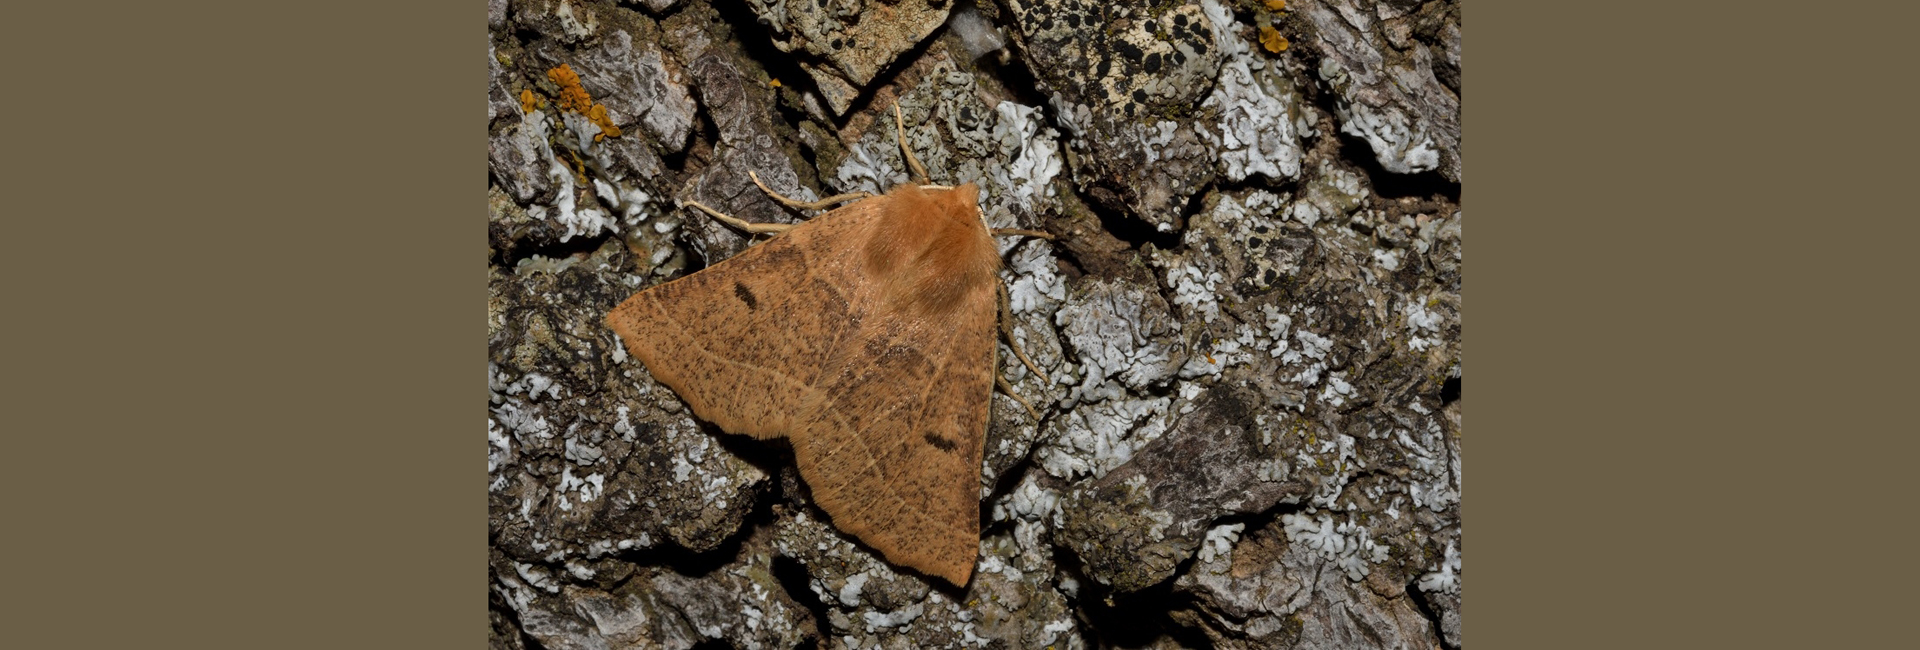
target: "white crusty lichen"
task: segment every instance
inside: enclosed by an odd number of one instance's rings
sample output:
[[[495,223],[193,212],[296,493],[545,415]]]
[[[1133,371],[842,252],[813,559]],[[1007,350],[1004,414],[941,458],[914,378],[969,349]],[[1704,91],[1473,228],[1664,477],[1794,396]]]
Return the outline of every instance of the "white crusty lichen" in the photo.
[[[1035,209],[1035,198],[1052,196],[1051,180],[1061,171],[1062,163],[1056,132],[1050,127],[1045,127],[1038,108],[1003,101],[995,106],[997,119],[992,134],[1003,150],[1012,152],[1011,163],[1003,168],[998,167],[988,170],[990,177],[1004,188],[1015,203],[1026,210]]]
[[[1197,554],[1201,563],[1212,563],[1216,557],[1223,559],[1229,557],[1233,546],[1239,539],[1245,528],[1246,523],[1216,525],[1206,532]]]
[[[649,217],[648,203],[653,199],[648,193],[621,180],[592,176],[585,187],[576,184],[575,172],[548,144],[550,135],[584,155],[591,170],[604,170],[611,166],[613,159],[607,147],[600,146],[593,138],[600,133],[599,127],[578,113],[563,112],[552,118],[544,111],[536,110],[522,115],[519,129],[512,141],[523,157],[545,164],[545,174],[555,187],[555,195],[551,205],[531,205],[525,211],[530,218],[544,221],[550,219],[563,230],[558,238],[564,243],[575,237],[593,237],[604,231],[618,232],[622,225],[635,226]],[[549,119],[558,119],[562,130],[558,135],[551,132]],[[582,190],[592,190],[583,195]]]
[[[1371,564],[1385,562],[1389,557],[1389,547],[1374,541],[1365,526],[1355,522],[1351,515],[1338,522],[1330,515],[1324,513],[1316,515],[1310,510],[1305,514],[1286,514],[1281,517],[1284,533],[1290,543],[1299,545],[1311,553],[1330,561],[1345,572],[1349,580],[1360,581],[1371,572]]]
[[[1343,96],[1334,106],[1343,132],[1365,140],[1383,168],[1390,172],[1404,174],[1435,170],[1440,165],[1436,139],[1426,131],[1427,126],[1395,106],[1375,107]],[[1322,80],[1344,95],[1353,80],[1335,56],[1322,59],[1317,71]]]
[[[1175,139],[1180,123],[1168,120],[1158,120],[1151,126],[1141,130],[1142,134],[1139,142],[1146,156],[1146,164],[1151,165],[1160,160],[1162,150]],[[1163,232],[1171,230],[1171,224],[1163,223],[1160,228]]]
[[[887,613],[868,611],[862,615],[869,633],[882,629],[897,627],[910,623],[921,616],[924,610],[924,603],[915,603]]]
[[[1434,138],[1422,129],[1416,130],[1411,124],[1414,120],[1395,108],[1377,109],[1363,103],[1340,102],[1336,106],[1341,123],[1341,131],[1364,139],[1369,145],[1383,168],[1392,173],[1407,174],[1435,170],[1439,165],[1439,155]]]
[[[1345,404],[1346,400],[1354,394],[1354,388],[1344,379],[1345,371],[1338,371],[1330,374],[1322,391],[1317,400],[1334,408],[1338,408]]]
[[[1448,445],[1447,436],[1434,416],[1426,416],[1425,421],[1410,429],[1395,429],[1391,439],[1406,456],[1407,464],[1416,471],[1409,479],[1406,490],[1415,507],[1439,512],[1459,502],[1459,457]]]
[[[1423,351],[1443,342],[1437,335],[1444,321],[1442,315],[1438,312],[1427,308],[1431,300],[1418,296],[1412,296],[1407,302],[1404,311],[1409,336],[1408,341],[1409,350]],[[1434,338],[1426,337],[1434,334]]]
[[[577,498],[579,503],[587,503],[598,499],[604,492],[604,476],[597,472],[584,477],[575,477],[572,473],[572,467],[563,468],[560,484],[555,491],[562,495],[558,502],[562,510],[571,510],[572,498]]]
[[[1035,474],[1029,473],[1022,478],[1021,483],[1000,500],[995,503],[992,510],[992,521],[1017,520],[1039,522],[1057,522],[1062,514],[1060,507],[1061,496],[1058,492],[1041,486]]]
[[[507,430],[490,417],[487,422],[487,433],[489,445],[488,460],[488,474],[493,475],[513,460],[513,451],[512,442]],[[507,476],[502,475],[493,477],[489,485],[489,492],[498,491],[508,485]]]
[[[1184,308],[1205,322],[1211,323],[1217,320],[1220,314],[1216,288],[1223,278],[1219,272],[1201,268],[1191,263],[1169,265],[1166,271],[1166,283],[1175,293],[1173,301],[1176,307]]]
[[[1082,382],[1075,395],[1096,396],[1100,386],[1110,379],[1116,379],[1129,388],[1139,390],[1163,383],[1177,371],[1178,335],[1174,324],[1165,318],[1157,292],[1141,286],[1122,282],[1096,282],[1070,299],[1055,314],[1055,321],[1081,362]]]
[[[1349,481],[1361,469],[1365,469],[1365,463],[1358,458],[1355,438],[1345,434],[1337,434],[1327,438],[1315,438],[1297,452],[1295,458],[1301,466],[1328,470],[1328,474],[1322,475],[1310,499],[1310,504],[1323,508],[1333,509]]]
[[[521,404],[509,402],[490,409],[493,419],[524,446],[536,445],[541,441],[553,439],[559,435],[552,423],[543,415],[544,410],[538,407],[522,408]]]
[[[1172,400],[1164,397],[1145,399],[1114,399],[1081,405],[1052,422],[1049,436],[1036,448],[1034,457],[1043,469],[1055,477],[1071,480],[1081,476],[1099,477],[1127,462],[1134,452],[1164,433],[1170,424],[1168,408]]]
[[[950,15],[948,24],[951,31],[957,34],[973,60],[1003,48],[1006,42],[999,29],[978,12],[974,6],[969,5],[956,10]]]
[[[1293,331],[1295,345],[1280,345],[1276,349],[1280,350],[1279,358],[1283,368],[1281,379],[1297,384],[1302,390],[1317,385],[1329,366],[1329,355],[1334,344],[1331,339],[1301,327]]]
[[[1349,213],[1360,206],[1367,197],[1369,191],[1360,176],[1323,159],[1314,175],[1305,183],[1296,200],[1284,210],[1285,216],[1310,227],[1324,219],[1332,219]]]
[[[867,572],[861,572],[846,577],[841,588],[835,594],[841,604],[850,607],[858,606],[861,602],[860,596],[866,582],[872,578],[872,574]]]
[[[873,149],[894,145],[881,145],[879,137],[864,138],[848,149],[848,155],[836,170],[835,177],[844,191],[865,191],[881,195],[895,185],[908,182],[909,178],[903,170],[896,169],[887,155],[874,153]]]
[[[1231,12],[1215,0],[1203,0],[1201,8],[1211,23],[1215,41],[1226,56],[1215,88],[1201,106],[1218,111],[1220,119],[1216,132],[1202,128],[1199,133],[1217,150],[1227,180],[1241,181],[1254,174],[1262,174],[1273,180],[1292,178],[1299,173],[1302,154],[1295,129],[1294,107],[1298,96],[1289,81],[1263,59],[1252,54],[1238,35]]]
[[[1007,280],[1011,310],[1017,314],[1046,313],[1058,308],[1067,298],[1066,287],[1058,272],[1051,244],[1043,240],[1035,240],[1016,246],[1007,265]]]
[[[1435,571],[1422,575],[1416,585],[1423,591],[1431,593],[1443,593],[1456,594],[1460,592],[1459,573],[1461,566],[1461,558],[1453,542],[1448,542],[1444,551],[1444,556]]]

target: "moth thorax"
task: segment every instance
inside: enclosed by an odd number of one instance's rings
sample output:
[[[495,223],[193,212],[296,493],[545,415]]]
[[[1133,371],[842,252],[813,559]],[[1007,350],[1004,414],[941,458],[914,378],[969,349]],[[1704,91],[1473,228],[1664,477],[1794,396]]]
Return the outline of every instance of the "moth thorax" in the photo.
[[[898,186],[886,197],[879,220],[865,249],[865,270],[878,282],[885,302],[890,308],[928,315],[947,314],[973,291],[990,290],[1002,261],[976,205],[977,187],[970,183],[948,190],[925,191],[911,184]]]

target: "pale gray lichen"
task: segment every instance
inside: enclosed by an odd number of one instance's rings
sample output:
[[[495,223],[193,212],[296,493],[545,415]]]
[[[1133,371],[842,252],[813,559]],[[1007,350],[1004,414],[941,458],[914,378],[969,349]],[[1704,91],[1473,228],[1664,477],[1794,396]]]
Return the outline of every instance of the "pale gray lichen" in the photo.
[[[840,185],[848,191],[863,191],[882,195],[894,186],[908,182],[909,178],[903,168],[895,168],[884,155],[877,155],[871,151],[885,146],[873,146],[864,140],[848,148],[849,154],[834,174]]]
[[[1006,44],[1006,40],[998,28],[980,14],[979,10],[971,4],[953,12],[948,20],[948,27],[958,36],[972,58],[976,59],[1004,48]]]
[[[994,521],[1016,520],[1042,523],[1057,527],[1060,515],[1060,495],[1057,491],[1043,486],[1037,475],[1029,474],[1022,478],[1021,482],[1002,499],[994,503],[991,515]]]
[[[1208,530],[1196,555],[1202,563],[1211,563],[1217,558],[1225,558],[1230,554],[1232,545],[1240,539],[1240,535],[1245,529],[1246,523],[1235,523],[1216,526]]]
[[[1003,150],[1011,150],[1017,152],[1009,166],[988,170],[993,180],[1006,189],[1007,195],[1020,207],[1030,211],[1036,208],[1035,195],[1052,196],[1051,180],[1061,171],[1062,162],[1056,140],[1057,135],[1051,127],[1044,127],[1038,118],[1039,108],[1020,105],[1010,101],[1003,101],[995,106],[997,118],[992,134]]]
[[[1323,159],[1317,173],[1307,181],[1299,196],[1285,212],[1288,217],[1311,228],[1323,219],[1332,219],[1348,214],[1360,206],[1367,197],[1367,189],[1359,175]]]
[[[514,199],[523,203],[546,200],[554,190],[554,180],[550,171],[554,157],[548,142],[549,130],[547,116],[544,111],[536,110],[522,115],[518,123],[495,135],[489,140],[489,165],[494,177]]]
[[[1007,280],[1011,310],[1018,314],[1037,314],[1054,313],[1067,299],[1066,284],[1058,273],[1053,245],[1043,241],[1034,241],[1015,247],[1007,264]]]
[[[1002,647],[1044,647],[1074,629],[1069,602],[1050,586],[1055,574],[1046,525],[1019,517],[1012,529],[983,536],[974,575],[958,599],[930,586],[914,574],[901,572],[844,537],[829,525],[803,513],[794,513],[775,524],[774,545],[784,554],[799,560],[808,572],[808,586],[828,608],[826,620],[829,636],[848,648],[911,647],[979,648],[996,642]],[[1068,635],[1066,647],[1084,647]]]
[[[1404,26],[1406,22],[1390,20],[1385,28],[1381,18],[1397,16],[1383,4],[1376,13],[1347,0],[1300,0],[1295,3],[1304,33],[1301,42],[1322,54],[1316,74],[1334,93],[1336,114],[1341,131],[1365,140],[1384,170],[1402,174],[1436,170],[1449,180],[1460,181],[1460,139],[1459,96],[1435,76],[1433,49],[1423,42],[1395,37],[1392,25]],[[1441,14],[1454,10],[1440,5]],[[1458,54],[1449,46],[1446,56]],[[1399,39],[1400,47],[1388,43]]]
[[[1160,436],[1170,425],[1169,408],[1172,398],[1127,399],[1116,394],[1097,401],[1084,404],[1051,421],[1046,439],[1032,452],[1039,466],[1053,476],[1068,480],[1086,476],[1097,478],[1128,461],[1136,450]],[[1116,385],[1111,391],[1120,393]]]
[[[1323,513],[1316,515],[1310,511],[1306,514],[1285,514],[1280,518],[1288,540],[1322,556],[1341,569],[1350,580],[1359,581],[1371,572],[1371,565],[1388,560],[1388,545],[1376,543],[1365,526],[1355,522],[1351,516],[1337,522],[1333,516]]]
[[[1461,558],[1454,543],[1449,542],[1445,548],[1443,557],[1435,571],[1422,575],[1417,584],[1420,589],[1427,592],[1457,594],[1460,590],[1458,574],[1461,568]]]
[[[1218,158],[1223,165],[1223,178],[1240,181],[1260,173],[1273,181],[1291,178],[1299,173],[1302,154],[1295,131],[1295,105],[1300,100],[1290,81],[1273,66],[1251,52],[1237,32],[1237,24],[1229,10],[1217,0],[1202,0],[1201,6],[1211,25],[1216,44],[1226,56],[1214,89],[1201,106],[1219,114],[1218,132],[1202,130],[1201,135],[1216,148]]]
[[[599,47],[577,52],[568,63],[579,76],[583,89],[606,107],[609,119],[623,128],[642,126],[666,152],[683,151],[695,121],[697,106],[690,93],[683,75],[668,66],[660,49],[652,43],[637,43],[627,30],[615,30],[601,38]]]
[[[1434,138],[1403,112],[1391,109],[1377,109],[1368,104],[1340,104],[1341,131],[1364,139],[1373,150],[1384,168],[1395,173],[1415,173],[1437,169],[1439,165],[1439,152]]]
[[[871,9],[865,0],[748,0],[748,5],[772,31],[772,44],[784,52],[803,52],[807,55],[795,57],[800,67],[815,81],[818,90],[836,115],[845,113],[863,88],[900,55],[912,49],[947,21],[952,1],[896,0]]]
[[[1169,318],[1166,304],[1157,291],[1131,283],[1096,281],[1083,286],[1057,311],[1054,318],[1079,361],[1081,373],[1080,387],[1075,389],[1075,398],[1088,401],[1093,397],[1112,394],[1099,388],[1112,378],[1136,392],[1162,384],[1174,375],[1185,360],[1185,346],[1179,338],[1178,324]]]

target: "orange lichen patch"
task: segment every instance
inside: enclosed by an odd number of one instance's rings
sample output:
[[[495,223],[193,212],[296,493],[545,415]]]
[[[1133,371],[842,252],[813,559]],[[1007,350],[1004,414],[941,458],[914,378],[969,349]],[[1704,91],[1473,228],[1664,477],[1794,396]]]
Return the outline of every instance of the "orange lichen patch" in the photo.
[[[566,63],[547,72],[547,78],[560,87],[560,105],[562,109],[583,114],[593,106],[591,99],[587,92],[582,86],[578,76]]]
[[[597,142],[609,137],[618,137],[623,133],[612,121],[604,105],[595,103],[582,85],[577,74],[566,63],[547,72],[547,78],[560,87],[560,104],[562,110],[570,111],[584,115],[591,122],[600,128],[600,132],[593,138]]]
[[[1270,52],[1277,53],[1285,51],[1289,45],[1289,41],[1285,37],[1281,36],[1277,30],[1270,26],[1263,25],[1259,28],[1261,44]]]
[[[585,113],[589,120],[600,128],[601,132],[594,136],[596,142],[608,137],[619,137],[623,132],[612,122],[604,105],[600,104],[595,104]]]
[[[1280,11],[1286,9],[1286,2],[1283,0],[1266,0],[1264,3],[1267,9],[1274,11]]]
[[[537,99],[530,89],[523,89],[519,96],[520,105],[523,113],[530,113],[534,111],[537,105]]]
[[[770,86],[774,88],[778,88],[782,86],[781,82],[777,78],[770,81]]]

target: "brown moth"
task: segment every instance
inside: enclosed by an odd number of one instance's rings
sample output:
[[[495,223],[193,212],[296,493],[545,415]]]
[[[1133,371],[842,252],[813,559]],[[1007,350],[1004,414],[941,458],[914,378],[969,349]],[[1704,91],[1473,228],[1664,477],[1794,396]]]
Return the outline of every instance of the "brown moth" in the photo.
[[[996,275],[1002,262],[977,205],[978,187],[971,183],[953,187],[905,184],[790,227],[742,222],[712,213],[741,227],[779,235],[697,273],[639,292],[608,313],[607,323],[657,380],[674,390],[698,416],[731,433],[790,439],[800,475],[834,524],[898,564],[965,586],[976,562],[979,533],[979,481],[991,394],[996,384],[995,318],[1005,311],[1004,290]],[[920,177],[926,174],[908,152],[909,163]]]

